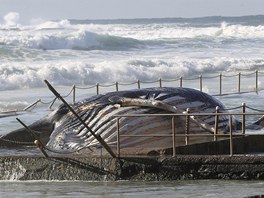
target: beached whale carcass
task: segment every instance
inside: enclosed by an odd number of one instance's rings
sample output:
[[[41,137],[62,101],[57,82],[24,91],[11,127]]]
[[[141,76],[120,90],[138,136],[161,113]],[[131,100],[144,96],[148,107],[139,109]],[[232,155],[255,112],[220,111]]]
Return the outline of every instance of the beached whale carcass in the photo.
[[[193,113],[213,113],[218,105],[220,112],[226,112],[223,104],[211,96],[207,94],[194,89],[186,88],[147,88],[143,89],[114,92],[97,95],[72,105],[72,107],[91,129],[94,133],[98,135],[111,147],[115,148],[117,139],[117,123],[115,115],[126,114],[156,114],[179,113],[184,115],[187,108]],[[65,105],[62,105],[45,117],[29,126],[32,130],[36,131],[39,138],[50,150],[61,152],[73,152],[88,148],[98,147],[100,144],[97,140],[79,121]],[[149,116],[140,117],[121,117],[119,121],[120,131],[120,144],[122,149],[125,149],[144,152],[172,147],[172,116]],[[200,133],[210,134],[214,133],[215,116],[190,116],[190,133]],[[25,129],[19,129],[8,134],[0,138],[0,144],[5,145],[14,146],[16,142],[23,142],[27,145],[31,145],[34,139]],[[177,134],[184,134],[186,131],[186,116],[175,116],[175,129]],[[219,118],[219,132],[224,131],[228,131],[229,125],[229,116],[220,115]],[[194,143],[214,140],[213,137],[205,136],[201,137],[189,137],[189,144]],[[181,145],[185,144],[185,137],[176,137],[176,145]],[[239,122],[233,119],[233,127],[239,126]],[[137,135],[143,135],[141,138]],[[159,137],[166,135],[168,137]]]

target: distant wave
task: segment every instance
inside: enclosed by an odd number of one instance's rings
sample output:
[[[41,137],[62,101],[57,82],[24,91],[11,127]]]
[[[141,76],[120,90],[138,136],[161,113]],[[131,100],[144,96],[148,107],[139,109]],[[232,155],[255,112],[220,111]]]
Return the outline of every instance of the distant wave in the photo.
[[[234,17],[220,16],[197,17],[195,18],[148,18],[126,19],[112,19],[90,20],[79,20],[75,19],[69,20],[72,24],[91,24],[89,23],[98,24],[156,24],[173,23],[189,25],[194,26],[201,26],[216,25],[224,21],[234,24],[252,25],[256,26],[260,25],[264,25],[264,15],[249,15],[245,16],[238,16]]]
[[[47,50],[67,49],[88,50],[100,49],[109,50],[117,50],[134,48],[138,47],[141,43],[135,39],[101,34],[93,33],[94,32],[84,31],[80,30],[80,31],[73,32],[66,34],[62,33],[54,34],[43,34],[42,32],[38,32],[31,36],[31,32],[19,32],[15,35],[11,36],[7,34],[0,38],[0,43],[7,45],[18,45],[31,48]]]
[[[224,47],[236,43],[240,44],[241,40],[244,42],[251,43],[257,39],[256,45],[264,45],[264,16],[221,17],[217,16],[213,17],[192,18],[143,19],[97,20],[69,20],[65,19],[56,21],[32,20],[32,24],[22,26],[19,22],[19,13],[11,12],[3,17],[3,22],[0,26],[0,43],[5,51],[4,46],[25,47],[30,49],[53,50],[124,50],[138,49],[152,47],[162,48],[168,46],[172,48],[211,48],[218,47],[224,43]]]
[[[117,33],[113,32],[110,34],[101,34],[84,30],[80,30],[68,33],[59,32],[54,34],[49,34],[49,32],[39,32],[23,31],[16,31],[11,34],[5,32],[0,39],[0,43],[1,45],[25,47],[34,49],[53,50],[73,49],[74,50],[128,50],[155,46],[160,47],[168,45],[173,48],[192,47],[202,47],[211,48],[219,45],[219,38],[223,41],[227,40],[226,45],[234,43],[240,44],[240,40],[251,43],[251,40],[259,39],[259,41],[254,44],[263,44],[264,40],[264,26],[252,27],[237,25],[229,25],[222,23],[221,27],[213,28],[169,28],[162,30],[139,31],[129,36],[127,32],[122,33],[125,35],[113,35]]]

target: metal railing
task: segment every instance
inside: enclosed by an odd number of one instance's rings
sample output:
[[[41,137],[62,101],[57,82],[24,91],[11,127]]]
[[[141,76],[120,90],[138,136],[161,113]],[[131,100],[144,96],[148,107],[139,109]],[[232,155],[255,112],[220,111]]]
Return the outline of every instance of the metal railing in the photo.
[[[230,156],[233,156],[234,152],[233,151],[233,138],[242,136],[249,135],[245,133],[246,129],[246,116],[263,116],[264,111],[255,109],[247,106],[243,103],[241,107],[242,111],[241,113],[219,112],[219,107],[216,107],[215,113],[191,113],[188,109],[183,113],[161,114],[125,114],[115,115],[117,118],[116,124],[117,126],[117,138],[116,143],[117,141],[116,149],[117,147],[116,153],[117,157],[121,157],[121,137],[132,137],[139,138],[144,137],[151,138],[155,137],[164,138],[172,138],[172,157],[176,156],[176,147],[181,145],[176,145],[176,138],[184,138],[185,142],[185,145],[189,145],[189,138],[194,137],[212,137],[212,141],[217,141],[220,137],[225,138],[229,138]],[[171,117],[171,134],[156,134],[150,135],[152,134],[128,135],[122,135],[120,124],[120,119],[126,117],[136,118],[137,117],[161,117],[165,116],[167,117]],[[201,116],[214,116],[215,118],[214,130],[212,134],[208,130],[208,134],[202,133],[191,133],[190,122],[191,115],[192,117]],[[185,133],[180,133],[182,134],[177,133],[177,130],[175,126],[175,121],[176,117],[181,117],[179,116],[185,117]],[[219,131],[219,116],[229,116],[229,124],[228,122],[229,130],[227,131]],[[232,119],[233,119],[233,116],[241,116],[242,120],[241,122],[242,126],[241,127],[241,131],[234,131]],[[259,112],[246,112],[246,107],[251,110],[257,111]],[[255,134],[250,134],[251,136]]]
[[[212,80],[217,80],[216,84],[218,88],[218,91],[214,93],[209,93],[214,96],[218,96],[234,94],[238,94],[254,92],[259,93],[257,92],[263,90],[259,88],[260,80],[261,78],[264,82],[264,72],[257,71],[249,73],[242,73],[240,72],[236,74],[229,75],[220,73],[219,75],[213,76],[202,76],[202,75],[193,78],[189,78],[181,77],[177,79],[163,79],[159,78],[158,80],[150,81],[144,81],[138,80],[134,82],[128,82],[124,83],[120,82],[116,82],[108,84],[98,83],[94,85],[88,85],[85,87],[74,85],[72,87],[68,94],[61,97],[67,98],[72,95],[72,99],[70,99],[72,103],[76,103],[77,94],[77,90],[94,90],[96,95],[100,94],[101,92],[100,90],[104,88],[114,88],[110,91],[119,91],[121,86],[130,86],[130,89],[132,88],[131,86],[135,85],[137,86],[133,88],[141,89],[145,85],[152,85],[152,87],[163,87],[165,83],[170,83],[169,87],[190,87],[198,89],[198,90],[206,92],[202,89],[207,85],[205,81],[209,79],[210,83],[207,84],[212,84]],[[50,101],[46,101],[46,102],[41,99],[37,100],[23,109],[22,111],[32,110],[37,104],[41,104],[48,105],[51,109],[57,99],[56,97]],[[236,78],[238,79],[235,82],[231,81],[231,84],[237,84],[237,89],[235,89],[230,92],[229,88],[227,92],[224,92],[224,82],[226,82],[225,78],[227,79]],[[242,90],[242,77],[245,77],[247,81],[247,85],[249,84],[248,80],[252,84],[251,88]],[[193,84],[194,80],[199,82]],[[188,86],[188,82],[192,84]],[[213,89],[216,90],[216,88]]]
[[[223,75],[221,72],[219,75],[213,76],[203,76],[201,75],[197,77],[191,78],[179,77],[181,78],[175,79],[165,79],[159,78],[158,80],[150,81],[142,81],[138,80],[134,82],[130,82],[124,83],[120,82],[116,82],[108,84],[102,84],[96,83],[96,84],[92,86],[84,87],[74,85],[72,89],[73,95],[73,104],[76,100],[76,90],[79,89],[93,89],[95,88],[97,96],[100,92],[100,88],[107,88],[111,87],[115,88],[111,91],[119,91],[120,86],[127,86],[136,85],[136,88],[140,89],[141,88],[143,84],[155,84],[155,87],[163,87],[164,82],[165,83],[172,83],[177,82],[179,83],[172,86],[177,87],[183,87],[185,82],[190,81],[198,81],[198,86],[194,86],[201,91],[203,91],[204,84],[205,85],[206,85],[204,81],[206,79],[211,79],[209,80],[215,79],[219,79],[217,84],[218,84],[219,89],[218,93],[213,94],[216,95],[231,94],[236,93],[253,92],[257,92],[260,90],[259,87],[259,79],[260,75],[264,74],[264,72],[254,71],[256,72],[247,73],[243,74],[240,72],[236,74],[230,75]],[[223,90],[223,84],[224,78],[237,78],[237,89],[232,92],[233,93],[228,92],[224,93]],[[252,87],[253,88],[242,91],[242,77],[247,77],[245,78],[253,77],[252,81],[253,81]],[[233,80],[231,84],[234,84]]]

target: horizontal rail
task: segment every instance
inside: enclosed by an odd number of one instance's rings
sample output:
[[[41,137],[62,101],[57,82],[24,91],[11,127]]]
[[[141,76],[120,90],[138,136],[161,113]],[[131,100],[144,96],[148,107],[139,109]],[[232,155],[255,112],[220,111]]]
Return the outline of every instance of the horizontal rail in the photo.
[[[179,113],[163,114],[124,114],[112,115],[115,117],[147,117],[154,116],[152,117],[169,116],[187,116],[185,115],[192,116],[206,116],[225,115],[264,115],[264,112],[260,113],[249,112],[245,113],[233,113],[229,112],[231,113],[189,113],[187,114],[183,113]]]
[[[224,137],[228,137],[231,135],[227,134],[175,134],[175,137],[187,137],[185,136],[190,137],[212,137],[217,136]],[[157,134],[153,135],[148,135],[142,134],[144,135],[120,135],[120,137],[171,137],[172,135]],[[237,137],[246,136],[249,134],[242,134],[234,133],[233,136],[239,136]],[[254,135],[260,135],[258,134],[251,134]]]
[[[245,134],[245,130],[246,116],[254,116],[258,115],[263,116],[264,112],[246,112],[246,107],[247,107],[245,103],[238,107],[242,109],[242,112],[235,113],[231,112],[219,112],[219,107],[216,107],[215,112],[209,113],[191,113],[188,109],[181,113],[152,114],[120,114],[112,116],[117,118],[117,156],[120,157],[121,153],[121,148],[120,144],[122,143],[120,137],[141,138],[172,138],[172,144],[173,156],[177,155],[176,154],[176,147],[180,145],[176,145],[176,138],[185,138],[185,145],[188,145],[191,137],[212,137],[212,141],[217,141],[219,137],[225,138],[229,138],[230,150],[230,156],[234,155],[233,150],[233,137],[240,137],[254,135],[261,135],[259,134]],[[120,126],[120,119],[124,117],[129,117],[133,118],[138,117],[172,117],[171,134],[121,134],[119,131],[123,129]],[[196,116],[213,116],[215,119],[215,123],[209,126],[209,125],[205,128],[202,127],[203,123],[199,126],[203,129],[209,133],[191,133],[190,126],[190,118],[194,117],[193,121],[197,122]],[[228,122],[229,132],[225,131],[219,130],[219,116],[229,116],[229,124]],[[241,131],[237,131],[233,132],[233,125],[232,118],[234,115],[238,115],[242,117],[242,122]],[[181,129],[181,133],[177,133],[175,126],[175,117],[182,116],[186,119],[185,125],[180,126],[184,128],[185,132]]]
[[[221,73],[217,75],[202,76],[202,75],[186,78],[188,77],[181,77],[174,79],[164,79],[160,78],[156,80],[149,81],[137,80],[133,82],[123,82],[101,83],[97,83],[93,85],[87,85],[83,86],[73,85],[70,91],[61,97],[66,98],[72,95],[72,103],[74,104],[76,101],[77,90],[88,90],[95,89],[95,94],[100,94],[100,88],[106,88],[113,87],[114,91],[119,91],[121,86],[129,86],[136,85],[137,90],[142,88],[142,84],[157,84],[153,87],[161,87],[165,84],[162,83],[170,82],[170,87],[182,87],[186,84],[183,83],[188,81],[192,82],[197,80],[197,86],[193,85],[190,87],[195,87],[201,91],[204,91],[204,87],[208,84],[203,80],[210,79],[211,84],[211,79],[215,79],[219,81],[218,84],[219,89],[217,93],[211,93],[212,96],[219,96],[250,93],[254,92],[257,93],[263,89],[258,86],[264,81],[264,72],[258,71],[254,71],[256,72],[244,73],[240,72],[236,74],[225,74]],[[224,92],[223,88],[224,86],[224,82],[223,78],[237,78],[237,89],[229,90]],[[56,99],[56,98],[49,102],[45,102],[40,99],[31,104],[23,109],[22,111],[27,111],[27,110],[35,108],[37,104],[42,103],[40,104],[45,104],[49,105],[50,110]],[[241,90],[242,86],[242,77],[247,77],[247,84],[249,80],[248,76],[254,76],[250,80],[251,86],[246,90]],[[173,82],[177,82],[174,86]],[[232,84],[236,84],[236,82],[232,82]],[[217,91],[217,87],[213,89]],[[262,77],[260,81],[260,76]],[[189,86],[184,86],[187,87]]]

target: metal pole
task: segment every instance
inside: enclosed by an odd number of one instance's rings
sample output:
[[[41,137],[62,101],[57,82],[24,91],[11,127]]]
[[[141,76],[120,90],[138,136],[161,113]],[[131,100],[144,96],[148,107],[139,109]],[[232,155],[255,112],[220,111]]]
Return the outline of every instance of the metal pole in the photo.
[[[190,126],[189,127],[190,121],[190,116],[188,115],[190,112],[189,108],[187,108],[186,113],[187,114],[186,117],[186,131],[185,135],[186,133],[185,140],[185,144],[188,145],[189,141],[189,137],[188,137]]]
[[[199,76],[200,82],[200,91],[202,91],[202,75]]]
[[[139,90],[140,88],[140,80],[137,81],[138,87]]]
[[[39,99],[30,105],[24,108],[23,111],[26,111],[41,101],[41,99]]]
[[[238,78],[238,93],[242,92],[241,91],[241,73],[239,71]]]
[[[215,112],[216,113],[215,116],[215,126],[214,137],[214,141],[217,141],[218,128],[219,120],[219,114],[218,116],[219,110],[219,106],[217,106]]]
[[[73,85],[73,104],[75,104],[76,98],[76,87],[77,86]]]
[[[99,95],[99,83],[96,83],[96,94]]]
[[[232,115],[229,115],[229,121],[230,135],[230,156],[233,156],[233,141],[232,126]]]
[[[244,103],[242,103],[242,134],[245,134],[245,118],[246,104]]]
[[[51,109],[57,98],[56,96],[51,102],[49,106],[49,109]]]
[[[172,116],[172,136],[173,150],[173,157],[177,156],[176,155],[176,135],[175,131],[176,133],[175,128],[175,116]]]
[[[182,87],[183,83],[183,77],[180,77],[180,87]]]
[[[120,121],[119,123],[120,118],[117,118],[117,157],[120,157]]]
[[[222,73],[220,73],[219,78],[219,94],[222,95]]]
[[[116,82],[115,86],[116,84],[116,91],[120,90],[118,88],[118,82]]]
[[[256,91],[258,94],[258,71],[256,71]]]
[[[98,135],[94,133],[94,132],[82,119],[73,109],[60,95],[51,85],[47,80],[44,80],[44,81],[47,85],[49,89],[53,92],[53,94],[63,102],[67,107],[75,116],[85,127],[95,138],[109,153],[114,159],[116,157],[112,150],[111,149],[103,139]]]

